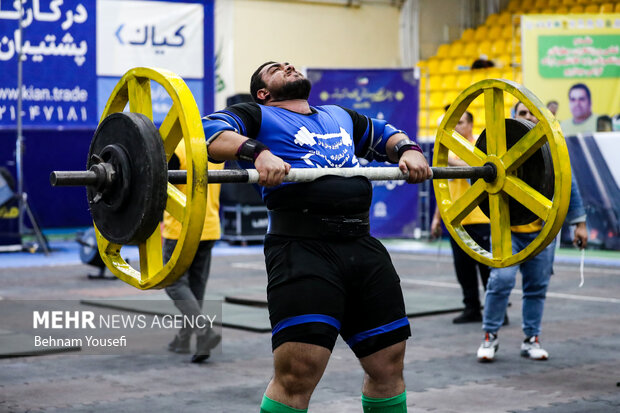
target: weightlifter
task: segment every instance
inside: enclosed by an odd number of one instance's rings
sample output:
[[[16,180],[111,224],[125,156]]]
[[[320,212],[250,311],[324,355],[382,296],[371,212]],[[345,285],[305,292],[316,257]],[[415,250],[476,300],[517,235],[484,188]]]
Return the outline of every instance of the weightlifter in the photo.
[[[403,366],[406,339],[411,335],[398,276],[385,249],[379,241],[369,235],[368,217],[372,194],[371,183],[365,178],[328,176],[309,183],[282,183],[290,168],[320,168],[359,167],[358,158],[388,160],[399,165],[411,184],[431,178],[431,170],[418,145],[408,139],[407,135],[385,121],[371,118],[338,106],[310,106],[307,100],[312,84],[290,63],[266,62],[252,74],[250,88],[255,103],[238,104],[203,118],[210,159],[217,161],[238,159],[243,167],[257,168],[262,197],[269,211],[270,222],[264,248],[268,280],[267,292],[272,334],[275,373],[265,392],[260,412],[306,412],[313,392],[323,374],[339,333],[358,357],[365,372],[361,403],[365,412],[403,412],[407,411]]]

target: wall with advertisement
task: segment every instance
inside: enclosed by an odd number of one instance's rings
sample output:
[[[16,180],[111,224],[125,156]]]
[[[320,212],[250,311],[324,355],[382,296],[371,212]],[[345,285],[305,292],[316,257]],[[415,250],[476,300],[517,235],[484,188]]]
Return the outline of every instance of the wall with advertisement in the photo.
[[[201,113],[213,112],[213,10],[214,0],[123,1],[113,0],[25,0],[21,14],[21,34],[19,30],[20,15],[17,2],[0,2],[0,165],[7,165],[14,174],[18,88],[17,63],[21,45],[23,73],[22,99],[23,105],[22,117],[25,143],[23,164],[25,189],[28,193],[31,206],[43,227],[56,227],[90,225],[90,220],[83,188],[50,188],[48,177],[52,169],[84,169],[89,144],[107,100],[114,86],[127,69],[137,66],[150,66],[166,68],[182,76],[194,95]],[[154,85],[152,92],[154,119],[156,123],[162,120],[171,104],[163,89]]]
[[[418,105],[418,82],[413,69],[321,69],[309,68],[306,73],[313,85],[309,100],[312,105],[334,104],[349,108],[367,116],[386,120],[395,126],[407,132],[412,140],[416,140]],[[370,213],[371,228],[373,235],[380,237],[413,237],[418,217],[418,185],[408,185],[403,181],[373,181],[373,201]],[[395,165],[373,162],[367,166],[393,166]]]
[[[557,117],[561,122],[572,118],[568,96],[568,92],[571,86],[578,83],[584,83],[591,91],[592,113],[613,116],[620,112],[620,14],[571,14],[569,15],[523,15],[521,19],[523,76],[524,85],[531,90],[544,102],[555,100],[559,102]]]

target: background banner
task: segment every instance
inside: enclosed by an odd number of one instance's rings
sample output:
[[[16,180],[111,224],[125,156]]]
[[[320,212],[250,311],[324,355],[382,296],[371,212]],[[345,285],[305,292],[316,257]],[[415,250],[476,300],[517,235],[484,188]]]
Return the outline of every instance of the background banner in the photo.
[[[98,122],[95,103],[96,92],[95,57],[96,44],[95,35],[95,0],[31,0],[24,2],[22,10],[22,30],[20,36],[18,2],[0,2],[0,129],[15,129],[17,120],[18,80],[18,58],[21,44],[23,75],[22,97],[23,103],[23,128],[43,128],[47,129],[68,128],[93,128]]]
[[[567,93],[573,84],[583,83],[590,89],[593,114],[597,116],[606,115],[612,117],[620,112],[620,14],[572,14],[568,15],[521,15],[523,78],[525,86],[532,91],[545,103],[551,100],[559,101],[559,108],[556,116],[561,121],[572,119]]]
[[[15,157],[17,118],[17,73],[19,44],[23,45],[23,84],[24,188],[28,195],[29,204],[42,227],[72,227],[92,225],[84,188],[51,188],[48,174],[53,170],[84,170],[89,146],[104,107],[115,85],[127,69],[136,66],[159,67],[173,71],[183,77],[193,94],[201,113],[211,113],[213,109],[214,86],[213,17],[214,0],[123,1],[101,0],[24,0],[22,20],[23,35],[19,38],[19,2],[0,1],[0,166],[6,166],[15,177]],[[163,88],[151,85],[154,122],[159,123],[172,105]]]
[[[617,161],[620,150],[620,131],[611,133],[598,133],[567,137],[567,143],[571,157],[572,171],[576,178],[587,214],[587,224],[589,236],[589,244],[596,248],[620,250],[620,165]],[[562,244],[570,244],[572,240],[571,228],[566,225],[562,232]]]
[[[416,140],[418,112],[418,83],[413,69],[313,69],[307,69],[307,75],[313,84],[309,100],[312,105],[336,104],[351,109],[370,117],[387,120],[393,125],[407,132],[412,140]],[[412,237],[417,224],[418,212],[418,185],[408,185],[403,181],[386,181],[384,182],[373,182],[373,201],[370,212],[371,230],[373,235],[379,237]],[[373,162],[367,166],[392,166],[394,165]]]

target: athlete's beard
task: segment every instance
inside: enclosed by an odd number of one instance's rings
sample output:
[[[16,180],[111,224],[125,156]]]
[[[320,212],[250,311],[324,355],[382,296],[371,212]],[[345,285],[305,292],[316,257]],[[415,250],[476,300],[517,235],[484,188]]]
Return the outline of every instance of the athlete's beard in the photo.
[[[279,101],[299,99],[306,100],[308,99],[311,88],[311,83],[308,79],[304,78],[299,79],[285,84],[282,87],[276,90],[270,90],[272,101]]]

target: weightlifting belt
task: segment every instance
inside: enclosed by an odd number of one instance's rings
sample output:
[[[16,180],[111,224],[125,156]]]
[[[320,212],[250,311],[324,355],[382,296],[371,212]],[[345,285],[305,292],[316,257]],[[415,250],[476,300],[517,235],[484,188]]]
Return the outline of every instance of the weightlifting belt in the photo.
[[[369,225],[368,212],[359,214],[345,215],[320,215],[304,212],[280,211],[268,210],[269,220],[269,227],[267,233],[271,235],[321,239],[346,239],[357,238],[369,235]]]

